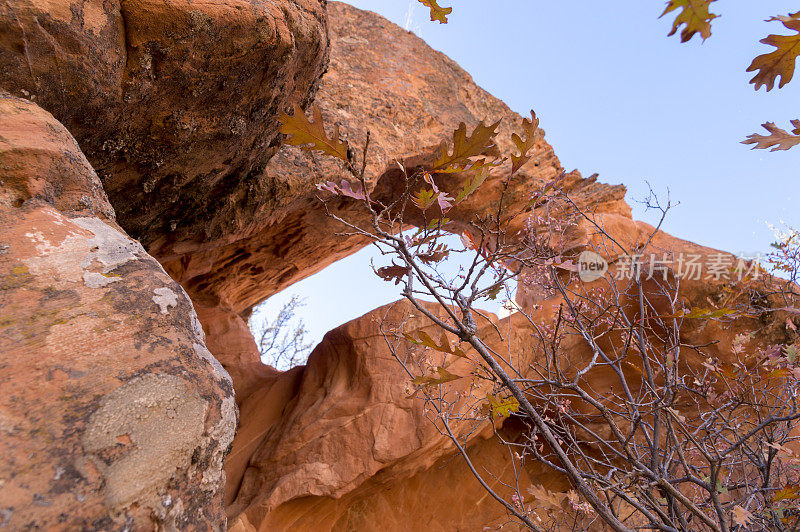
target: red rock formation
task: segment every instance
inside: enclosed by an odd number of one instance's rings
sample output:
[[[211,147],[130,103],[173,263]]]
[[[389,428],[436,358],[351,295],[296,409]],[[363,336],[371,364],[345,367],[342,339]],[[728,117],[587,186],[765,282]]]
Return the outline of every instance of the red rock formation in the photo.
[[[368,124],[374,141],[369,160],[369,179],[379,194],[391,194],[398,177],[394,159],[431,157],[441,140],[449,137],[462,120],[472,127],[479,121],[502,120],[498,139],[504,149],[511,149],[510,135],[523,120],[502,102],[479,88],[465,72],[444,55],[429,48],[422,40],[378,16],[333,1],[328,5],[331,40],[330,67],[322,82],[315,101],[321,107],[327,123],[338,122],[355,147],[364,140]],[[274,191],[270,199],[253,218],[248,210],[232,214],[234,228],[222,239],[202,242],[180,241],[157,246],[156,255],[168,272],[185,287],[194,301],[209,310],[199,311],[208,336],[212,328],[227,331],[219,349],[209,346],[224,366],[236,374],[236,367],[259,368],[259,355],[244,326],[253,305],[367,245],[363,238],[336,236],[342,226],[326,215],[314,183],[343,176],[341,167],[330,160],[285,145],[257,177],[260,188]],[[510,202],[525,203],[533,187],[552,179],[564,169],[542,135],[533,158],[514,179],[508,193]],[[624,188],[584,180],[574,171],[566,184],[580,204],[593,205],[602,211],[629,214],[630,208],[623,202]],[[234,380],[240,406],[258,387],[269,386],[271,379],[263,370],[247,370]],[[472,200],[450,217],[466,219],[491,209],[491,203]],[[355,203],[344,200],[329,206],[348,216],[356,216]],[[500,179],[492,179],[483,186],[489,196],[499,196]],[[233,330],[242,330],[242,336],[234,340]]]
[[[257,178],[267,160],[274,152],[278,113],[291,101],[308,102],[326,63],[327,36],[324,0],[287,0],[264,2],[229,0],[211,2],[132,0],[67,0],[22,2],[14,0],[0,5],[0,85],[14,95],[30,98],[58,118],[72,133],[98,173],[117,212],[120,225],[156,254],[160,243],[186,240],[199,241],[224,239],[236,231],[235,218],[262,215],[275,193]]]
[[[0,94],[0,309],[0,434],[0,524],[16,528],[149,528],[203,529],[222,526],[222,458],[231,439],[236,415],[230,380],[217,358],[232,376],[241,418],[227,464],[226,509],[233,530],[453,530],[503,524],[506,512],[489,498],[405,388],[408,378],[389,354],[376,322],[405,319],[408,304],[377,310],[328,334],[305,366],[282,374],[262,364],[245,320],[256,303],[366,245],[364,239],[337,236],[338,224],[325,215],[313,184],[344,175],[334,162],[286,146],[276,153],[277,113],[290,103],[317,100],[328,123],[336,121],[355,147],[364,141],[367,124],[372,134],[369,181],[377,195],[392,195],[399,177],[392,160],[423,161],[462,122],[503,120],[498,141],[505,151],[521,118],[477,86],[463,70],[416,37],[369,12],[330,2],[330,69],[316,90],[329,53],[324,0],[278,0],[266,3],[226,0],[199,4],[186,1],[34,2],[0,5],[0,86],[31,101]],[[622,187],[606,185],[572,172],[563,188],[624,246],[637,247],[652,228],[632,220]],[[532,190],[564,170],[541,131],[534,157],[510,183],[508,204],[525,205]],[[500,472],[509,465],[486,426],[471,437],[470,450],[478,463]],[[501,186],[493,175],[482,192],[451,213],[458,224],[490,210]],[[735,332],[713,323],[685,331],[686,342],[709,343],[723,356]],[[537,357],[518,314],[500,322],[520,357]],[[598,239],[585,220],[573,223],[563,251],[576,253]],[[530,465],[522,481],[561,490],[567,485],[540,465]],[[712,251],[659,233],[652,244],[656,249],[707,254]],[[720,285],[687,284],[683,295],[691,305],[715,296]],[[537,320],[548,321],[560,301],[530,292],[520,302],[539,301]],[[329,207],[348,217],[360,217],[353,201],[336,200]],[[786,340],[777,321],[758,324],[765,337]],[[570,356],[588,357],[586,347],[576,342]],[[141,240],[163,268],[119,227]],[[420,317],[408,317],[407,326],[427,327]],[[486,341],[499,342],[486,323]]]
[[[502,120],[498,140],[503,150],[511,151],[510,134],[518,129],[522,118],[474,83],[469,75],[443,54],[431,49],[419,38],[372,13],[337,2],[328,3],[331,45],[329,70],[323,78],[315,101],[321,108],[327,124],[340,123],[342,132],[356,148],[362,145],[368,127],[372,138],[368,170],[369,180],[377,189],[390,192],[397,177],[395,159],[431,156],[442,140],[450,137],[461,121],[472,127],[480,121]],[[249,316],[251,307],[273,294],[365,246],[362,239],[336,237],[340,225],[325,215],[313,185],[323,180],[344,177],[341,166],[327,158],[284,145],[259,178],[262,187],[276,191],[263,217],[234,217],[242,230],[228,233],[227,241],[193,243],[181,242],[159,248],[157,255],[170,273],[196,297],[218,299],[238,313]],[[532,161],[527,164],[512,185],[511,201],[526,201],[534,185],[554,179],[563,169],[543,134]],[[604,204],[607,210],[630,211],[622,201],[625,188],[582,181],[574,174],[571,188],[581,188],[584,200]],[[487,203],[469,202],[464,216],[490,208]],[[352,216],[353,203],[342,202],[338,207]],[[486,184],[497,195],[499,182]]]
[[[228,466],[230,490],[239,489],[228,509],[233,531],[302,529],[347,530],[462,530],[502,524],[507,517],[503,508],[491,502],[446,437],[436,430],[420,399],[408,397],[409,377],[390,353],[382,329],[391,333],[398,324],[409,334],[424,328],[434,338],[440,333],[408,303],[402,301],[383,307],[329,332],[309,357],[308,364],[276,378],[267,396],[252,395],[244,404],[242,426],[247,428],[247,438],[236,437]],[[760,342],[788,344],[799,337],[785,327],[785,313],[773,319],[749,318],[730,323],[689,319],[681,331],[681,345],[703,345],[703,354],[687,349],[680,363],[697,367],[706,359],[731,360],[733,338],[742,332],[759,331]],[[505,319],[481,325],[480,336],[497,352],[513,353],[524,376],[529,363],[540,359],[534,326],[518,312]],[[608,237],[589,236],[580,225],[566,247],[577,252],[590,247],[612,251],[617,242],[632,249],[643,245],[655,228],[612,213],[595,218],[608,231]],[[514,480],[512,464],[487,422],[471,435],[469,452],[479,465],[497,476],[492,488],[509,498]],[[699,308],[722,293],[725,282],[684,280],[678,302],[686,308]],[[521,475],[521,490],[535,483],[556,491],[570,489],[567,480],[541,464],[529,463]],[[654,253],[697,254],[706,259],[718,252],[657,232],[648,249]],[[551,296],[526,309],[538,327],[553,323],[563,301],[560,296]],[[578,335],[570,335],[561,346],[561,352],[576,364],[586,364],[594,352]],[[597,367],[584,376],[598,396],[608,393],[617,381],[608,368]],[[415,361],[442,356],[400,341],[398,349],[414,368]],[[471,366],[458,357],[429,361],[433,367],[443,363],[450,373],[468,376]],[[455,390],[485,398],[486,389],[468,390],[466,380],[452,382],[448,395],[453,401]],[[642,369],[631,363],[629,382],[635,382]],[[636,299],[624,303],[632,315],[639,311]],[[515,436],[513,425],[500,429],[506,438]],[[241,475],[242,455],[250,455],[245,472]],[[598,423],[592,430],[600,434],[608,427]],[[238,487],[234,484],[238,475],[243,479]],[[624,294],[628,288],[622,283],[619,291]],[[258,421],[249,418],[258,411]]]
[[[0,386],[3,392],[0,398],[0,524],[11,529],[106,529],[159,526],[202,529],[223,525],[221,488],[224,482],[223,459],[235,431],[236,413],[230,378],[204,345],[202,331],[187,295],[140,246],[120,229],[98,179],[73,138],[59,122],[35,104],[0,92],[0,227]]]
[[[233,0],[207,3],[130,1],[56,2],[7,2],[0,6],[0,87],[42,107],[3,94],[0,191],[5,228],[0,232],[3,287],[0,302],[5,317],[0,334],[4,388],[2,429],[13,436],[1,441],[9,477],[3,477],[0,524],[68,528],[127,526],[143,527],[153,519],[167,526],[208,528],[222,525],[222,459],[232,437],[236,414],[229,377],[205,347],[202,331],[187,295],[140,246],[115,223],[114,204],[120,225],[155,251],[166,242],[228,239],[234,215],[250,220],[261,215],[275,193],[256,179],[275,150],[278,112],[292,101],[308,102],[328,61],[325,0],[298,0],[263,3]],[[227,325],[217,318],[213,345],[221,344]],[[37,457],[32,471],[23,458],[32,453]],[[246,329],[238,315],[232,315],[240,333]],[[75,501],[84,503],[82,511],[71,511]]]
[[[228,509],[235,530],[309,529],[440,530],[469,529],[504,521],[504,510],[490,503],[462,462],[451,458],[455,449],[425,420],[420,402],[411,401],[402,393],[408,378],[390,357],[376,324],[388,315],[390,321],[410,308],[402,304],[391,310],[379,309],[328,334],[312,354],[307,367],[279,376],[250,378],[241,385],[242,435],[236,438],[229,462]],[[458,67],[413,36],[369,13],[330,3],[331,65],[316,98],[328,122],[337,121],[356,147],[362,140],[366,123],[378,148],[372,154],[370,179],[377,194],[390,193],[398,174],[391,168],[392,158],[426,158],[461,120],[472,126],[479,120],[506,119],[499,140],[506,149],[511,128],[522,120],[497,100],[479,89]],[[328,160],[284,146],[265,171],[296,191],[262,228],[227,246],[188,252],[179,262],[168,262],[168,270],[198,298],[217,299],[245,316],[254,302],[318,270],[364,244],[363,240],[330,236],[338,227],[314,208],[316,192],[304,193],[303,177],[318,181],[344,176],[340,169]],[[576,204],[583,207],[627,250],[639,249],[654,229],[633,219],[623,199],[624,189],[586,180],[573,172],[563,186]],[[510,204],[527,201],[530,191],[561,172],[560,163],[542,137],[534,158],[511,184]],[[622,250],[601,239],[585,220],[576,220],[562,246],[565,253],[578,253],[588,245],[606,250],[609,260]],[[735,332],[714,322],[684,331],[686,341],[701,344],[717,341],[716,353],[726,357]],[[516,315],[498,324],[509,333],[512,351],[534,359],[528,325]],[[480,198],[447,215],[459,221],[484,212],[499,195],[497,181],[488,180]],[[652,251],[712,255],[715,251],[659,233],[651,243]],[[477,434],[470,449],[495,471],[509,470],[510,463]],[[721,289],[720,284],[686,283],[683,295],[687,306],[702,306]],[[564,488],[564,480],[541,468],[531,469],[526,480]],[[548,322],[561,300],[540,300],[535,319]],[[342,200],[331,205],[350,219],[359,219],[352,202]],[[570,352],[578,359],[592,356],[588,347],[576,341]],[[776,320],[764,334],[787,340]],[[447,497],[448,487],[458,486],[459,501]],[[598,390],[609,378],[597,372]],[[761,328],[763,324],[748,322],[739,327]],[[493,328],[483,332],[493,342]]]

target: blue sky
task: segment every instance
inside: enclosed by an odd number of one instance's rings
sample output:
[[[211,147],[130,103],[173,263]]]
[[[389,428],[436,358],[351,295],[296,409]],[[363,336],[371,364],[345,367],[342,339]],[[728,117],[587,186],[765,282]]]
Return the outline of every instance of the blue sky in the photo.
[[[479,85],[522,114],[535,110],[547,137],[566,169],[578,168],[585,176],[597,172],[603,182],[626,184],[636,219],[654,220],[636,201],[645,198],[649,183],[662,198],[669,189],[672,200],[680,202],[665,223],[665,231],[701,244],[743,254],[767,251],[772,235],[766,223],[800,226],[800,193],[797,186],[800,169],[800,147],[783,153],[752,149],[738,143],[768,120],[786,128],[790,118],[799,118],[800,77],[782,89],[754,91],[745,70],[755,56],[774,49],[757,42],[770,33],[789,34],[778,22],[764,22],[768,17],[797,10],[797,1],[780,0],[715,2],[711,11],[722,15],[713,21],[712,37],[702,44],[698,36],[683,45],[676,36],[667,37],[674,14],[658,19],[666,3],[656,0],[621,0],[612,4],[588,0],[545,1],[541,0],[461,0],[439,1],[454,8],[448,25],[429,22],[425,8],[415,0],[353,0],[347,3],[374,11],[411,30],[461,65]],[[302,314],[315,342],[328,330],[398,297],[396,288],[377,279],[369,270],[370,250],[364,250],[271,298],[256,315],[271,317],[294,292],[308,299]],[[370,279],[357,294],[335,279]]]

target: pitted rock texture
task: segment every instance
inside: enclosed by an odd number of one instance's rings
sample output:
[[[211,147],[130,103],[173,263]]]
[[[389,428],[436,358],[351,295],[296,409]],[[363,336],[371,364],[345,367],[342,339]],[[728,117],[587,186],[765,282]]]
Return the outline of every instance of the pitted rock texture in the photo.
[[[306,103],[310,98],[327,61],[326,0],[285,0],[265,2],[250,0],[170,0],[166,2],[147,0],[13,0],[0,5],[0,88],[35,101],[69,129],[102,179],[106,191],[116,209],[120,225],[152,251],[169,241],[218,239],[231,233],[230,220],[234,214],[249,216],[273,195],[258,178],[267,160],[274,153],[278,113],[291,102]]]
[[[100,187],[99,179],[65,128],[47,112],[31,102],[4,94],[0,96],[0,303],[0,464],[0,525],[12,530],[43,529],[94,529],[113,530],[154,528],[213,529],[224,526],[222,491],[224,481],[223,460],[235,432],[237,414],[230,377],[205,347],[203,333],[186,293],[137,242],[129,237],[113,222],[114,213]]]
[[[518,130],[523,119],[502,102],[477,86],[468,74],[445,55],[430,48],[424,41],[377,15],[339,2],[329,2],[330,63],[315,100],[329,126],[337,122],[355,150],[361,149],[368,127],[372,139],[368,169],[369,180],[380,194],[391,194],[398,178],[395,159],[412,161],[432,156],[441,141],[451,137],[461,121],[473,128],[480,120],[488,124],[501,119],[497,144],[505,151],[511,152],[511,133]],[[293,283],[307,277],[364,246],[364,239],[335,236],[343,227],[326,215],[313,184],[347,177],[341,166],[329,158],[284,145],[258,178],[261,188],[272,190],[270,202],[262,206],[258,216],[250,217],[250,211],[232,212],[233,230],[222,240],[201,243],[179,242],[159,247],[155,254],[167,269],[195,298],[216,299],[246,317],[252,306]],[[512,182],[507,202],[525,204],[536,185],[552,180],[564,169],[541,131],[534,157]],[[570,174],[569,187],[583,191],[579,198],[603,210],[630,214],[629,207],[623,203],[624,188],[582,180],[577,172]],[[454,220],[469,218],[492,208],[488,202],[470,201],[461,210],[447,214]],[[330,203],[333,211],[351,217],[358,215],[355,204],[346,200]],[[499,195],[501,170],[483,186],[489,196]]]

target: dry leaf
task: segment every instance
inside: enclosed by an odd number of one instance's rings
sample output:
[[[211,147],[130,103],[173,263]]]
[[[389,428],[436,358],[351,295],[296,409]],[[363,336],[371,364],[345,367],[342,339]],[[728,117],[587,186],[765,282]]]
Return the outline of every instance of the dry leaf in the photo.
[[[527,489],[537,502],[546,507],[551,507],[560,510],[562,501],[566,495],[562,493],[554,493],[549,491],[541,485],[533,485]]]
[[[294,104],[294,114],[290,116],[283,112],[279,118],[281,124],[280,131],[287,136],[286,143],[292,145],[301,147],[307,150],[316,150],[343,160],[348,161],[348,144],[339,138],[339,125],[334,125],[333,136],[329,138],[325,133],[321,111],[315,104],[312,108],[313,122],[308,119],[299,106]]]
[[[320,183],[316,185],[317,189],[327,191],[337,195],[347,196],[353,198],[362,200],[366,199],[361,182],[352,183],[346,180],[343,180],[338,184],[332,181],[327,181],[324,183]]]
[[[717,0],[670,0],[667,4],[667,6],[661,17],[675,10],[679,9],[683,10],[677,16],[673,23],[672,30],[668,35],[671,36],[677,32],[681,25],[685,25],[681,32],[681,42],[685,43],[691,39],[696,33],[700,34],[703,40],[707,39],[711,34],[711,21],[719,15],[710,13],[710,4]]]
[[[424,253],[420,253],[416,256],[424,263],[430,265],[435,264],[448,257],[450,250],[446,248],[445,244],[439,243],[434,249]]]
[[[771,90],[777,77],[781,77],[779,89],[790,82],[794,74],[796,58],[800,52],[800,12],[785,16],[773,17],[768,20],[778,20],[788,29],[799,33],[795,35],[770,35],[759,42],[776,47],[775,51],[757,56],[748,68],[746,72],[759,71],[751,80],[757,90],[763,85],[767,86],[767,91]]]
[[[766,446],[771,448],[777,451],[779,456],[783,456],[792,457],[795,453],[790,449],[786,447],[776,443],[767,443]]]
[[[451,373],[442,367],[438,367],[437,370],[439,377],[431,376],[422,376],[414,378],[412,382],[417,385],[424,386],[429,386],[443,384],[462,378],[462,377]]]
[[[733,509],[733,522],[738,525],[746,526],[749,521],[753,519],[753,515],[748,511],[742,507],[737,505]]]
[[[487,394],[488,403],[483,404],[484,411],[490,413],[492,418],[508,419],[513,412],[519,412],[520,404],[515,397],[509,397],[505,399],[499,399],[495,396],[491,394]]]
[[[527,153],[533,148],[535,140],[535,133],[539,124],[539,120],[531,109],[531,119],[524,118],[522,128],[525,137],[524,141],[520,136],[515,133],[512,134],[512,140],[521,154],[511,156],[512,164],[511,174],[516,173],[524,164],[530,160],[531,156]]]
[[[772,151],[787,150],[800,143],[800,120],[790,120],[794,128],[791,134],[785,130],[776,126],[775,123],[768,122],[761,125],[771,134],[767,135],[753,134],[747,136],[747,140],[740,142],[743,144],[755,144],[752,149],[763,149],[772,148]]]
[[[421,3],[430,9],[430,21],[437,21],[441,24],[448,23],[447,17],[452,11],[452,7],[443,7],[439,6],[437,0],[419,0]]]
[[[407,340],[419,345],[429,347],[437,351],[462,357],[467,357],[459,347],[451,347],[445,334],[442,334],[440,344],[437,344],[428,334],[423,331],[418,331],[418,339],[408,334],[403,333],[403,335]]]
[[[482,168],[474,178],[467,178],[462,189],[458,193],[454,202],[459,203],[465,199],[479,188],[483,183],[488,175]]]
[[[783,500],[789,500],[796,499],[800,498],[800,486],[794,485],[788,485],[775,492],[773,496],[773,502],[777,502]]]
[[[393,264],[392,266],[381,267],[377,271],[377,275],[387,281],[395,280],[395,285],[400,283],[410,271],[410,267]]]
[[[453,137],[453,150],[451,155],[449,151],[447,141],[442,141],[438,158],[434,163],[434,170],[444,170],[459,165],[465,166],[469,164],[471,158],[483,155],[494,146],[494,138],[497,134],[496,130],[500,122],[498,121],[490,126],[486,127],[482,121],[476,126],[471,135],[467,136],[466,124],[462,122],[455,131]]]

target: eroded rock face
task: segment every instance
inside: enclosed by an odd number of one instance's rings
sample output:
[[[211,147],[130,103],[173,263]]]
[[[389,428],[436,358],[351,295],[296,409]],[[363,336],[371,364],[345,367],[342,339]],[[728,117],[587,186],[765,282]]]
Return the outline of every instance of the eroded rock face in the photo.
[[[379,471],[388,468],[395,472],[407,469],[417,471],[433,464],[448,446],[435,427],[427,421],[420,402],[409,396],[402,368],[386,348],[386,341],[379,331],[381,321],[390,324],[404,323],[407,330],[426,329],[435,334],[426,317],[413,313],[409,304],[400,302],[387,308],[382,308],[329,332],[322,343],[312,353],[307,364],[300,373],[295,395],[283,410],[282,416],[263,436],[263,441],[251,456],[233,507],[229,511],[234,514],[253,506],[270,510],[289,500],[309,495],[339,497],[352,491]],[[235,456],[243,442],[238,440],[231,451]]]
[[[275,375],[246,373],[236,385],[243,418],[228,463],[227,510],[234,530],[314,529],[333,530],[439,530],[472,529],[504,522],[504,510],[489,500],[448,441],[426,419],[420,402],[408,398],[405,388],[409,378],[387,350],[377,323],[412,311],[406,304],[397,304],[391,309],[381,308],[328,334],[312,354],[306,367]],[[364,125],[369,124],[374,142],[369,179],[377,195],[390,193],[400,175],[391,168],[393,159],[424,161],[462,120],[469,125],[503,119],[499,141],[507,149],[510,130],[522,120],[503,104],[478,88],[462,70],[413,36],[370,13],[330,3],[331,65],[316,98],[328,123],[338,122],[355,147],[364,140]],[[365,245],[359,238],[332,236],[340,227],[324,215],[310,182],[346,177],[335,162],[285,146],[272,160],[263,175],[278,184],[274,208],[261,226],[242,222],[241,238],[222,246],[175,246],[163,256],[167,269],[196,298],[245,316],[253,304]],[[605,249],[610,260],[620,251],[641,249],[655,229],[632,219],[623,188],[602,184],[572,172],[561,186],[614,240],[601,242],[591,223],[576,216],[562,221],[570,228],[559,247],[570,256],[588,248]],[[683,332],[685,342],[713,346],[710,353],[722,359],[730,355],[731,340],[739,331],[755,328],[775,342],[787,340],[779,318],[767,325],[754,320],[736,325],[738,329],[715,323],[687,327]],[[508,199],[511,206],[528,200],[531,192],[564,170],[541,134],[535,157],[511,183]],[[507,334],[508,349],[530,361],[538,356],[532,344],[533,329],[517,314],[495,324]],[[491,426],[475,432],[469,451],[493,471],[509,472],[511,464],[489,437]],[[520,291],[520,301],[540,324],[550,323],[562,300],[529,286]],[[459,224],[487,211],[499,196],[499,180],[490,177],[479,196],[447,214]],[[651,252],[711,255],[718,252],[659,233],[650,242]],[[722,290],[721,283],[684,282],[681,297],[687,307],[704,306]],[[565,480],[543,467],[531,465],[521,482],[546,485],[550,490],[566,489]],[[220,345],[220,358],[249,368],[258,355],[239,348],[228,359]],[[343,199],[327,205],[350,220],[360,221],[354,202]],[[592,351],[577,339],[567,350],[576,361],[590,359]],[[599,391],[612,379],[598,371],[590,376]],[[491,345],[500,345],[492,325],[481,332]],[[700,358],[688,356],[686,364],[700,364]],[[203,323],[209,331],[217,317]],[[410,328],[426,326],[411,319]],[[227,335],[238,327],[226,327]]]
[[[502,120],[498,140],[503,150],[511,150],[510,133],[519,128],[522,118],[474,83],[470,76],[444,55],[431,49],[420,39],[374,14],[332,1],[328,6],[331,45],[329,70],[324,77],[314,102],[321,107],[327,124],[336,122],[355,148],[364,141],[367,124],[371,132],[373,149],[369,153],[369,179],[377,194],[392,195],[399,178],[394,160],[420,161],[433,155],[441,140],[450,137],[461,121],[472,127],[480,121]],[[314,184],[325,180],[345,177],[341,167],[334,161],[284,145],[256,178],[261,189],[271,191],[269,198],[254,211],[235,209],[230,212],[229,230],[223,238],[203,241],[176,240],[156,246],[155,255],[204,311],[200,312],[205,331],[224,330],[227,339],[211,349],[224,366],[237,373],[233,366],[258,368],[260,356],[243,325],[253,306],[277,292],[367,245],[363,238],[337,236],[343,227],[327,215]],[[542,132],[533,158],[512,181],[506,201],[513,205],[524,205],[536,187],[553,179],[564,170]],[[604,212],[631,213],[623,200],[625,187],[606,185],[572,171],[564,184],[578,202]],[[484,184],[485,195],[466,202],[447,216],[461,223],[494,208],[484,197],[499,197],[503,171],[499,171]],[[270,386],[271,378],[262,371],[244,371],[234,381],[240,406],[259,387]],[[353,221],[364,215],[355,203],[345,199],[331,202],[327,207]],[[234,327],[232,313],[242,317]],[[237,339],[233,334],[234,328],[243,331]],[[443,189],[451,185],[442,177]]]
[[[423,400],[410,397],[409,376],[386,344],[391,341],[408,366],[418,374],[441,365],[454,374],[467,377],[441,388],[458,413],[458,402],[471,395],[478,405],[489,391],[468,377],[472,366],[460,358],[440,354],[404,341],[396,329],[417,336],[421,329],[436,338],[440,333],[407,302],[401,301],[376,310],[328,333],[311,355],[306,366],[276,377],[265,396],[253,395],[245,403],[242,425],[248,437],[234,440],[227,497],[236,496],[228,507],[233,530],[317,529],[330,530],[468,530],[501,524],[506,517],[503,508],[489,499],[446,436],[433,427],[435,415],[426,411]],[[724,362],[734,360],[734,337],[754,330],[764,344],[789,344],[799,338],[786,324],[787,313],[776,312],[774,318],[741,318],[732,323],[709,320],[686,320],[680,331],[681,345],[703,346],[701,350],[682,349],[680,364],[698,369],[708,358]],[[606,250],[610,259],[620,244],[628,250],[640,248],[649,240],[649,253],[697,255],[704,261],[720,252],[660,233],[647,224],[613,214],[602,214],[593,219],[608,232],[606,237],[578,224],[564,247],[577,253],[585,249]],[[481,337],[495,352],[512,353],[524,378],[531,362],[543,360],[536,333],[555,322],[564,301],[560,295],[552,294],[525,308],[531,321],[518,312],[504,319],[479,323]],[[480,425],[451,421],[455,434],[464,435],[469,427],[469,454],[479,467],[487,467],[492,488],[508,499],[512,494],[514,466],[493,434],[488,420]],[[725,281],[683,280],[676,299],[683,308],[699,308],[724,294]],[[528,463],[518,479],[523,494],[532,483],[557,492],[569,490],[568,481],[542,464]],[[559,354],[571,362],[565,365],[582,368],[593,356],[593,350],[577,333],[565,337]],[[583,376],[598,397],[610,393],[619,380],[608,367],[598,366]],[[640,311],[638,297],[626,297],[633,281],[619,282],[622,308],[632,320]],[[664,314],[668,308],[655,282],[644,282],[645,293],[654,313]],[[635,395],[642,371],[634,359],[624,371]],[[511,421],[499,429],[506,440],[519,435]],[[605,289],[604,280],[584,286],[587,291]],[[608,427],[596,421],[589,427],[598,435]],[[602,338],[604,348],[621,340]],[[243,472],[241,454],[250,457]],[[783,304],[777,297],[772,303],[776,308]],[[469,356],[478,356],[462,343]],[[431,304],[431,312],[442,312]]]
[[[13,0],[0,6],[0,86],[15,95],[27,97],[49,111],[70,130],[97,171],[116,210],[120,225],[153,252],[167,241],[220,239],[230,233],[233,214],[251,216],[274,194],[257,178],[274,149],[278,113],[291,102],[307,103],[326,64],[327,36],[324,0],[286,0],[266,2],[247,0],[216,0],[211,2],[131,0],[37,0],[26,2]]]
[[[330,64],[316,97],[327,124],[338,123],[353,147],[359,150],[369,127],[372,140],[368,169],[369,180],[378,192],[390,195],[399,177],[395,160],[418,160],[433,155],[441,140],[450,138],[461,121],[473,128],[480,120],[488,123],[500,120],[498,143],[504,151],[511,151],[511,133],[518,130],[523,119],[499,100],[477,86],[467,73],[443,54],[431,49],[424,41],[375,14],[337,2],[328,3],[330,34]],[[284,145],[258,178],[261,185],[274,191],[270,203],[263,205],[261,215],[249,219],[244,212],[232,214],[236,229],[223,240],[202,243],[180,242],[159,248],[157,255],[167,269],[194,297],[220,301],[246,317],[254,304],[365,246],[364,239],[335,236],[343,227],[326,215],[313,184],[347,177],[338,163],[327,158]],[[507,202],[525,204],[536,186],[555,178],[563,169],[542,131],[533,158],[512,182]],[[624,188],[584,180],[574,171],[567,188],[582,190],[575,196],[608,211],[631,212],[623,200]],[[473,200],[447,217],[469,219],[492,208],[491,202]],[[356,203],[345,200],[330,203],[331,209],[352,219],[359,215]],[[501,170],[483,186],[488,197],[499,196]]]
[[[377,310],[328,334],[304,367],[282,373],[263,365],[245,320],[254,304],[364,246],[364,239],[335,235],[341,227],[326,215],[313,184],[345,176],[336,163],[286,146],[276,153],[277,113],[290,103],[311,101],[327,60],[327,24],[324,0],[117,2],[31,1],[0,5],[0,85],[30,101],[0,93],[0,381],[0,524],[13,528],[166,529],[220,528],[228,515],[233,530],[454,530],[503,524],[506,514],[479,486],[446,437],[432,426],[420,402],[407,394],[408,376],[391,356],[377,325],[388,316],[413,330],[429,326],[404,303]],[[414,36],[373,14],[338,3],[330,3],[330,69],[315,97],[328,123],[338,122],[354,147],[363,143],[367,124],[373,139],[368,179],[378,197],[390,197],[400,177],[392,161],[400,158],[412,165],[425,161],[459,124],[503,120],[498,141],[505,151],[521,118],[477,86],[462,69]],[[633,249],[642,245],[653,228],[632,220],[622,187],[606,185],[571,172],[562,185],[577,205],[589,209],[620,245]],[[533,190],[564,171],[541,131],[533,159],[509,183],[507,206],[524,206]],[[536,358],[529,325],[514,315],[482,329],[489,344],[500,342],[493,325],[508,331],[507,340],[523,360]],[[508,473],[510,464],[486,425],[473,432],[468,446],[477,465]],[[482,191],[449,214],[458,225],[488,211],[499,196],[501,169],[484,184]],[[685,330],[686,343],[709,344],[720,357],[729,351],[735,331],[714,323]],[[534,320],[549,322],[561,300],[531,288],[519,297],[523,307],[537,302]],[[598,239],[587,220],[564,220],[572,225],[563,252],[577,253]],[[688,306],[702,305],[719,292],[719,284],[686,283],[682,290]],[[659,233],[651,244],[660,251],[708,254],[713,251]],[[565,480],[532,463],[520,481],[565,490]],[[773,323],[746,323],[777,342],[786,340],[779,313]],[[360,217],[353,202],[337,199],[328,207],[352,220]],[[223,459],[232,440],[223,513]],[[580,360],[592,354],[577,340],[568,353]],[[241,416],[236,438],[235,388]],[[592,374],[601,390],[607,375]],[[436,175],[445,191],[454,184]]]
[[[234,435],[237,414],[230,377],[204,346],[204,336],[188,296],[143,249],[114,223],[114,213],[94,172],[71,135],[50,114],[28,101],[0,92],[0,226],[0,389],[0,525],[15,529],[145,529],[159,526],[204,529],[224,527],[225,519],[222,509],[223,459]]]

